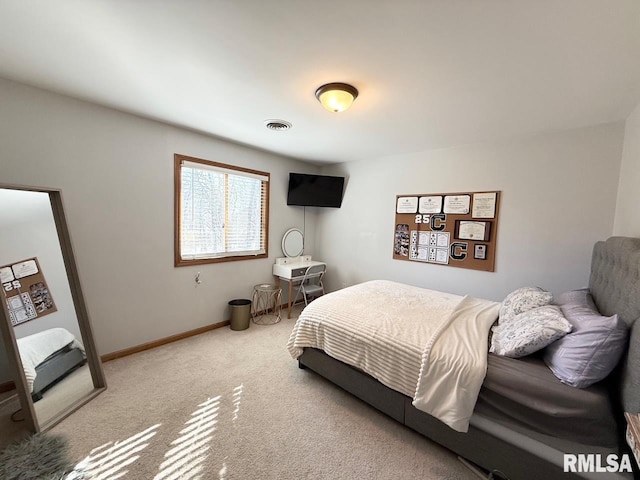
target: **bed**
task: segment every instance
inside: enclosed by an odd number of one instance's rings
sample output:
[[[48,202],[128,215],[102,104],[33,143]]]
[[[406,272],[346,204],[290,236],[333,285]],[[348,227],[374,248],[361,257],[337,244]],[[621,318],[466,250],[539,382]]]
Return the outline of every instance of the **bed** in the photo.
[[[632,460],[634,471],[595,473],[565,470],[566,454],[578,454],[607,466],[606,458],[633,459],[624,436],[628,431],[623,412],[640,413],[640,340],[635,321],[640,315],[640,238],[613,237],[594,246],[588,292],[602,315],[618,318],[628,331],[628,342],[615,369],[605,379],[585,388],[570,386],[560,381],[543,360],[543,350],[515,359],[486,352],[492,343],[489,334],[504,304],[448,294],[421,293],[413,287],[375,281],[337,291],[315,300],[300,315],[288,344],[291,355],[298,360],[300,368],[312,370],[410,428],[439,443],[486,470],[511,480],[589,478],[637,478],[637,467]],[[414,338],[413,320],[429,302],[435,302],[435,308],[430,310],[436,324]],[[363,319],[372,313],[381,319],[375,326],[362,326]],[[402,339],[391,355],[386,333]],[[460,356],[467,356],[473,368],[452,366]],[[432,370],[445,372],[444,377],[434,377]],[[451,344],[452,337],[461,337],[460,345]],[[453,331],[447,340],[441,341],[447,331]],[[393,323],[395,318],[403,318],[404,324]]]
[[[52,328],[18,339],[17,344],[29,390],[34,402],[42,399],[42,393],[68,375],[73,371],[86,363],[86,355],[82,343],[72,334],[64,328]]]

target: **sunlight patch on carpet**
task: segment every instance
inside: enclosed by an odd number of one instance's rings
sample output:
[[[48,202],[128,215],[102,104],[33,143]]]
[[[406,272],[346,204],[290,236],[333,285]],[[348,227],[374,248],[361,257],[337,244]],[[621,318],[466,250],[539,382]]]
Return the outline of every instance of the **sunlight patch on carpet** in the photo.
[[[155,436],[161,424],[157,424],[123,441],[109,442],[92,450],[86,458],[76,465],[73,472],[68,475],[65,480],[72,480],[81,479],[86,477],[92,480],[116,480],[125,476],[129,471],[125,469],[140,457],[140,453],[149,445],[148,440]]]
[[[218,471],[219,476],[219,480],[226,480],[227,468],[226,462],[223,462],[223,465],[219,472]]]
[[[234,407],[232,422],[235,424],[235,422],[238,418],[240,410],[241,399],[242,397],[243,383],[233,389],[232,400]]]
[[[204,478],[204,461],[208,458],[214,433],[218,427],[222,394],[202,402],[185,423],[177,438],[170,443],[171,447],[164,455],[164,461],[160,464],[159,469],[153,480],[198,480]],[[117,480],[126,476],[129,472],[128,467],[139,459],[152,438],[158,433],[162,424],[157,424],[137,434],[130,437],[123,441],[109,442],[92,450],[86,458],[76,465],[75,469],[63,480],[81,480],[86,477],[95,480]],[[235,427],[239,416],[244,385],[240,384],[234,388],[231,394],[232,409],[230,423]],[[226,460],[218,473],[219,479],[224,480],[229,472]],[[230,418],[225,416],[227,423]]]
[[[199,405],[197,410],[191,414],[191,418],[185,423],[186,427],[180,431],[181,436],[172,442],[173,447],[164,456],[166,460],[160,465],[160,471],[153,480],[196,480],[202,472],[202,463],[208,456],[207,451],[211,448],[210,444],[215,430],[220,406],[221,396],[209,399]]]

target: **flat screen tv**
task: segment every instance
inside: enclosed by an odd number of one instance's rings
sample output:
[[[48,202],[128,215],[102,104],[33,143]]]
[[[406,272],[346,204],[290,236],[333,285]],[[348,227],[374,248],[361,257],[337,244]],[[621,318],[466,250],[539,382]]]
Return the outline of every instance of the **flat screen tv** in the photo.
[[[344,177],[317,175],[294,173],[289,173],[289,179],[287,205],[340,208],[343,196]]]

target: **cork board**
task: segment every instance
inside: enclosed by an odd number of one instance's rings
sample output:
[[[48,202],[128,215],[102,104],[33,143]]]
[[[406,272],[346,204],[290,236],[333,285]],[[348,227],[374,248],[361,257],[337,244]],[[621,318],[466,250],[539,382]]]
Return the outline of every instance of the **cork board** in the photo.
[[[56,307],[37,259],[36,257],[0,267],[0,277],[10,317],[10,322],[14,326],[57,311]]]
[[[500,190],[486,192],[469,192],[396,195],[393,259],[494,272],[495,263],[500,196]]]

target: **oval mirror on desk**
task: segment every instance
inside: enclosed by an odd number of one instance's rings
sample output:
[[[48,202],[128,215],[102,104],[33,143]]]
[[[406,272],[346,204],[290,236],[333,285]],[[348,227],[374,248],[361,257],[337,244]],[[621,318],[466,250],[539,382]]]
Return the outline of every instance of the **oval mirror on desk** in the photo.
[[[282,241],[282,246],[283,254],[287,257],[295,257],[299,256],[303,253],[304,245],[304,237],[302,231],[296,228],[290,228],[284,235]]]
[[[0,185],[0,259],[0,278],[4,292],[0,297],[0,330],[7,356],[8,366],[0,362],[0,383],[7,378],[14,381],[27,427],[32,433],[45,430],[53,426],[106,388],[103,371],[94,343],[81,289],[63,209],[61,191]]]

